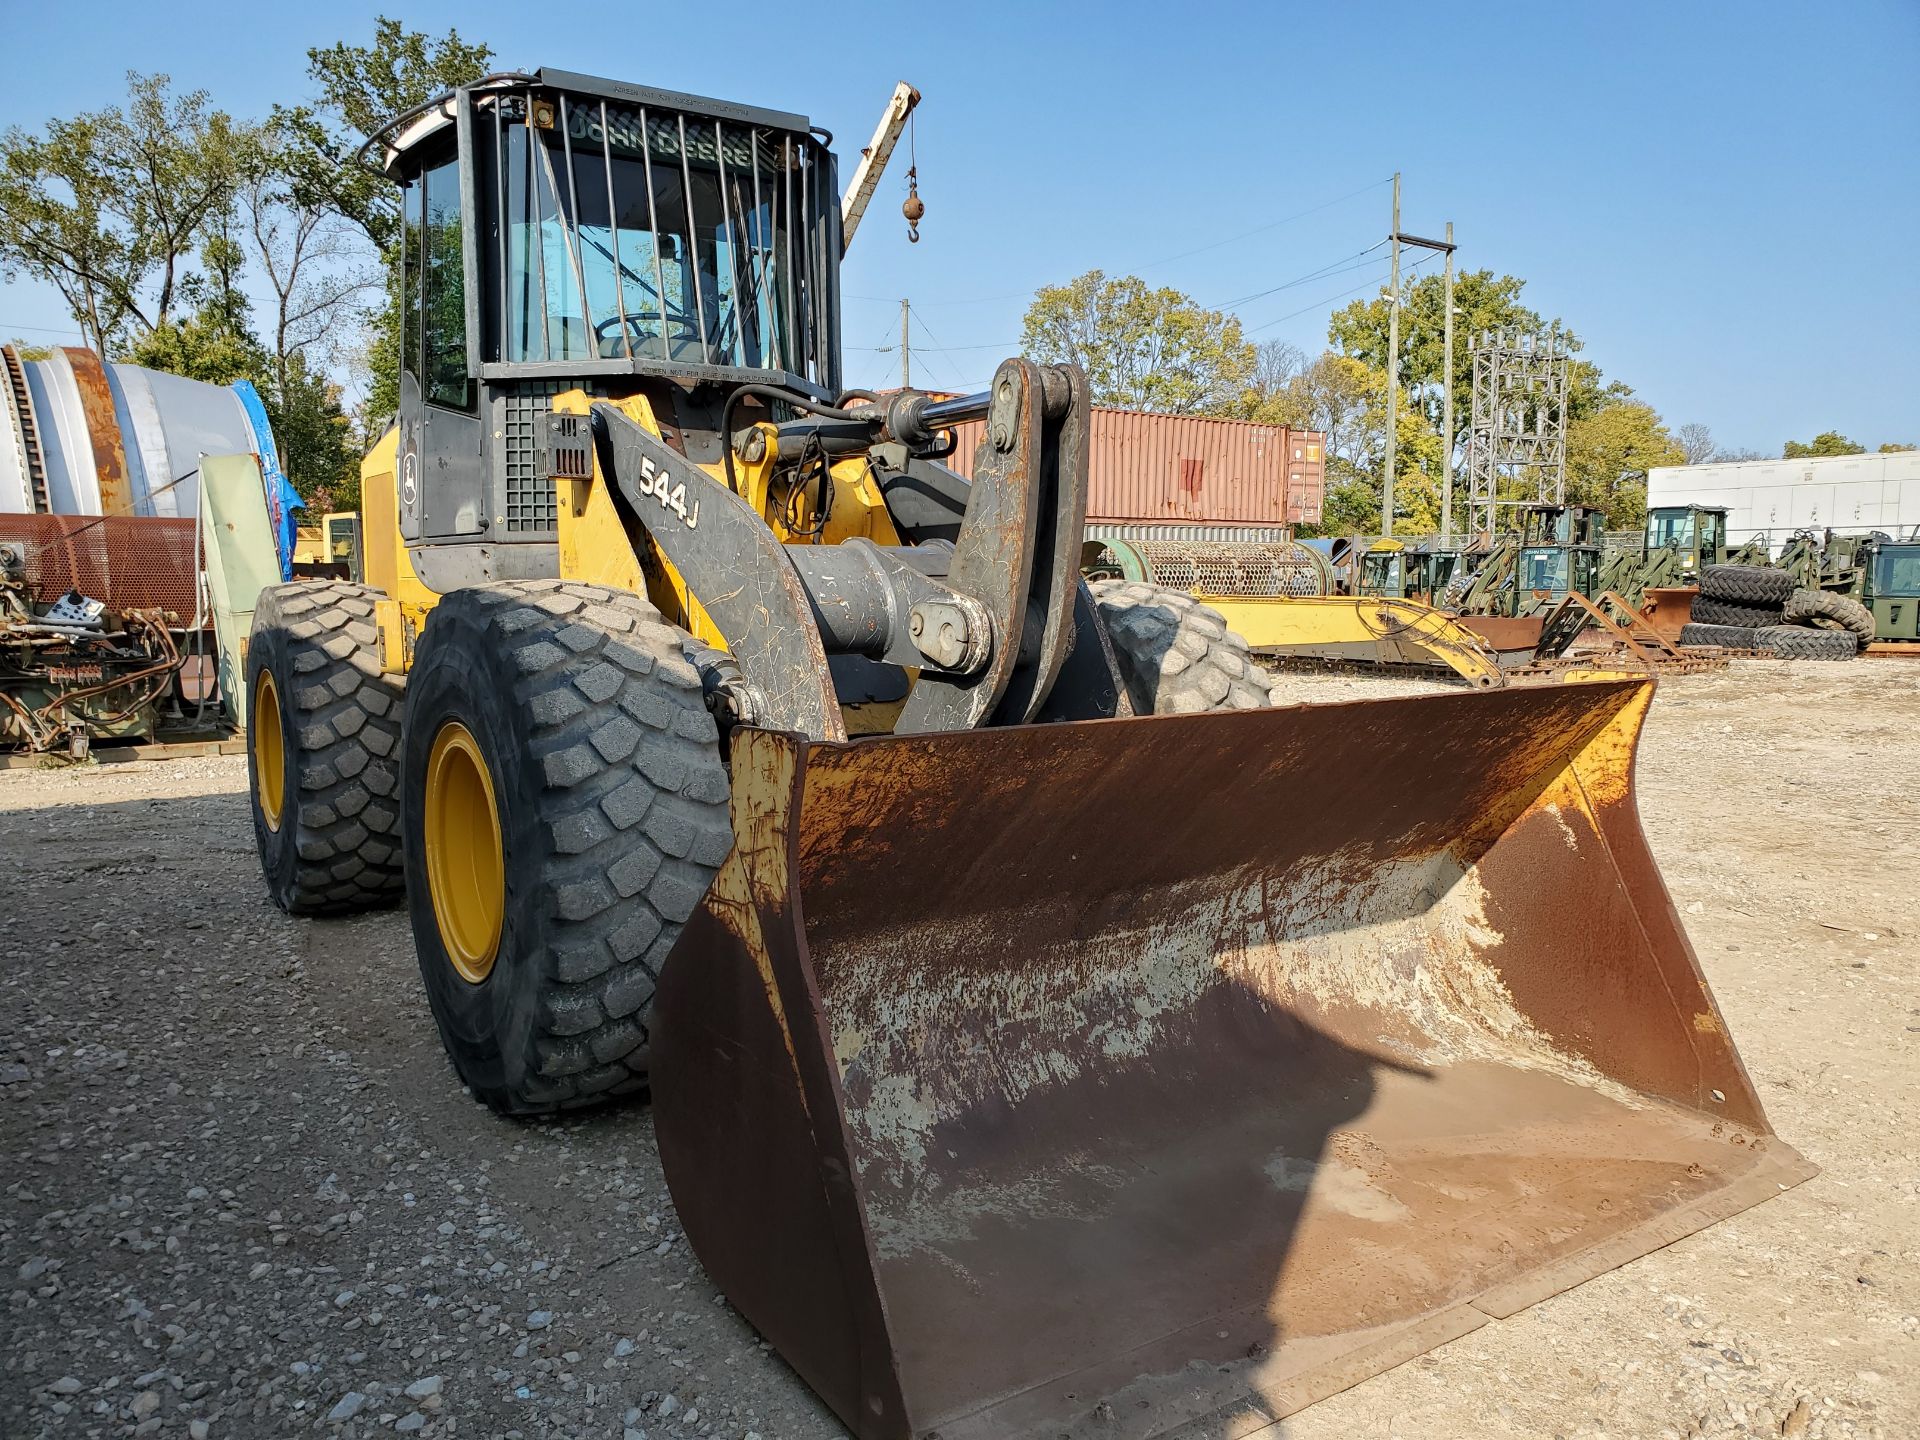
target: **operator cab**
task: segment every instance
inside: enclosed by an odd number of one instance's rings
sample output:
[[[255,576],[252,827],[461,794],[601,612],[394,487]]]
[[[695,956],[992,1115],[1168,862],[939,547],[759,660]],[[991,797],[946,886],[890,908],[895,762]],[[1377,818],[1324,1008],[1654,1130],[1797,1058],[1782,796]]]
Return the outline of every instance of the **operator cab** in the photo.
[[[1866,602],[1875,620],[1876,640],[1920,641],[1920,540],[1877,540],[1873,542],[1867,565]]]
[[[1406,593],[1406,562],[1409,557],[1401,542],[1384,537],[1375,541],[1360,558],[1360,594],[1374,597],[1403,598]]]
[[[1543,504],[1521,507],[1521,546],[1518,558],[1518,583],[1513,600],[1516,614],[1527,612],[1530,596],[1533,607],[1556,603],[1571,591],[1591,599],[1597,590],[1604,513],[1593,506]]]
[[[488,76],[396,119],[368,143],[383,147],[383,172],[401,187],[402,238],[398,508],[400,530],[423,580],[435,589],[557,573],[555,485],[545,463],[543,423],[552,396],[575,387],[612,399],[644,392],[696,462],[719,459],[719,407],[743,383],[764,383],[829,402],[839,393],[840,194],[828,136],[802,116],[559,71]]]
[[[1672,548],[1678,559],[1683,576],[1696,579],[1702,566],[1721,563],[1724,558],[1728,512],[1727,508],[1691,505],[1655,507],[1648,514],[1645,551],[1649,554],[1663,548]]]

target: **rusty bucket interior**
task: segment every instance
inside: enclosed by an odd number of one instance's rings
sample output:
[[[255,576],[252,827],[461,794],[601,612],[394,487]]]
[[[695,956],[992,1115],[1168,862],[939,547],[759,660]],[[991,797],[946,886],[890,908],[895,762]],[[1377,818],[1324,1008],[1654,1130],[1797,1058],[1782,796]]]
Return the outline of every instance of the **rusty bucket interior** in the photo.
[[[1769,1128],[1651,858],[1632,799],[1632,755],[1652,684],[1604,679],[1488,692],[822,744],[749,730],[733,740],[735,851],[667,964],[656,1005],[653,1084],[659,1146],[681,1221],[701,1261],[735,1305],[862,1440],[1250,1435],[1289,1412],[1774,1194],[1812,1172]]]

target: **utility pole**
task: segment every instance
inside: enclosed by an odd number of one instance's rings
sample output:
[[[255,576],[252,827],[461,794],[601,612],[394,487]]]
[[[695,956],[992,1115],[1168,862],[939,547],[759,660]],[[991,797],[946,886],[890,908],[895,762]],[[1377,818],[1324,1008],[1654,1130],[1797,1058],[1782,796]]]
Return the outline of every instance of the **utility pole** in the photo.
[[[1453,224],[1448,220],[1445,230],[1446,245],[1443,344],[1443,501],[1441,521],[1441,546],[1450,549],[1452,532],[1454,417],[1453,373],[1454,335],[1454,277]]]
[[[1382,535],[1390,537],[1393,533],[1393,515],[1395,499],[1397,420],[1397,393],[1400,364],[1399,343],[1400,277],[1399,262],[1401,175],[1396,171],[1393,178],[1392,220],[1390,233],[1391,251],[1390,312],[1387,376],[1386,425],[1382,512]]]
[[[901,339],[900,344],[901,366],[901,385],[903,389],[911,388],[910,365],[910,339],[909,334],[910,312],[910,301],[904,297],[901,301]]]
[[[1402,300],[1400,289],[1400,246],[1405,245],[1445,255],[1447,269],[1443,348],[1444,352],[1443,426],[1448,430],[1443,462],[1443,539],[1450,536],[1451,473],[1452,357],[1452,284],[1454,243],[1452,223],[1448,222],[1444,241],[1403,233],[1400,224],[1400,174],[1394,174],[1393,227],[1389,237],[1392,247],[1387,408],[1387,439],[1383,481],[1383,535],[1392,536],[1396,457],[1398,386],[1401,370],[1399,318]]]

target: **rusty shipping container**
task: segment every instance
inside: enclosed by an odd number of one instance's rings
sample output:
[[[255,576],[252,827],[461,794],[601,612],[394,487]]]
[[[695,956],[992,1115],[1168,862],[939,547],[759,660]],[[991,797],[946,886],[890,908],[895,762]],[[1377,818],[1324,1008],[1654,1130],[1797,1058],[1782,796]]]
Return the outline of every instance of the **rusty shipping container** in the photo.
[[[1089,524],[1162,524],[1224,526],[1292,526],[1320,521],[1325,487],[1324,437],[1319,433],[1247,422],[1096,407],[1091,418]],[[975,421],[958,428],[956,451],[947,463],[968,476],[985,424]]]

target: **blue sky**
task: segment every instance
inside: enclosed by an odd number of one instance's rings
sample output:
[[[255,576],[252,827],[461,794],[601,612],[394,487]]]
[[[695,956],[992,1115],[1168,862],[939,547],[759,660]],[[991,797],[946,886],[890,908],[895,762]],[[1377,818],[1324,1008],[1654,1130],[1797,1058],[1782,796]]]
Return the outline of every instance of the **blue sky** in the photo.
[[[898,213],[906,162],[899,158],[847,261],[845,342],[853,381],[897,379],[898,297],[914,299],[915,381],[956,388],[977,387],[1015,343],[1032,288],[1095,268],[1139,274],[1216,306],[1342,264],[1386,234],[1391,173],[1404,172],[1404,228],[1433,236],[1454,221],[1462,265],[1525,277],[1529,303],[1572,324],[1607,375],[1627,381],[1673,423],[1706,422],[1722,444],[1775,452],[1784,439],[1835,427],[1866,443],[1920,439],[1920,285],[1912,252],[1920,227],[1920,0],[1812,4],[1757,3],[1105,5],[975,3],[958,7],[408,4],[409,26],[487,40],[505,67],[552,65],[800,111],[835,132],[847,171],[896,79],[917,84],[923,243],[908,245]],[[7,0],[0,124],[27,124],[118,99],[125,69],[163,70],[239,114],[305,95],[305,48],[369,35],[379,6],[101,3],[66,7]],[[1237,308],[1252,335],[1320,348],[1329,309],[1378,288],[1385,260],[1286,288]],[[69,323],[54,296],[18,283],[0,291],[0,334],[45,339]]]

